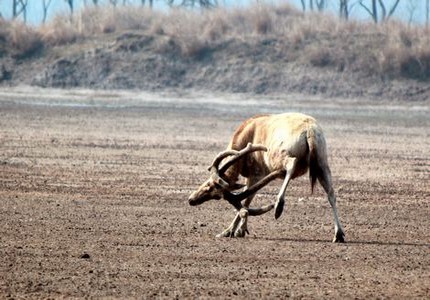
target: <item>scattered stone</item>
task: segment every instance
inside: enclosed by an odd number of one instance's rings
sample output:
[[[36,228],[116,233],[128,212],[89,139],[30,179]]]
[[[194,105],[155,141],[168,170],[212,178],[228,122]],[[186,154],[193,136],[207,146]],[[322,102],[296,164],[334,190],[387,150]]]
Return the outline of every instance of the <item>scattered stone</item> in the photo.
[[[87,253],[85,253],[81,255],[80,258],[83,259],[90,259],[90,255]]]

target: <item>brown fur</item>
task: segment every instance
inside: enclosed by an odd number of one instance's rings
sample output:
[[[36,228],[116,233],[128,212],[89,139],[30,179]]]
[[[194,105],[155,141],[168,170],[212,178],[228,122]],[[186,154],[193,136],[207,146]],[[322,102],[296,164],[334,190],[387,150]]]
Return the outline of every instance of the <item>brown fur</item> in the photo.
[[[299,161],[295,172],[291,178],[295,178],[300,176],[307,172],[308,166],[311,168],[310,173],[312,190],[318,176],[319,170],[317,161],[315,131],[322,131],[313,118],[299,114],[285,114],[285,119],[294,119],[288,125],[296,135],[306,137],[307,143],[307,148],[304,153],[300,153]],[[269,144],[271,143],[274,136],[273,130],[277,130],[279,120],[273,118],[279,118],[279,115],[257,115],[243,122],[234,133],[227,149],[241,150],[249,143],[258,144],[262,144],[270,148]],[[242,159],[235,165],[230,168],[226,173],[226,177],[229,182],[233,183],[237,181],[239,174],[245,177],[256,176],[263,176],[277,168],[272,168],[266,164],[263,152],[256,152],[249,155],[246,159]],[[272,159],[282,161],[285,157],[285,153],[275,150]],[[282,168],[286,166],[281,161],[277,165]]]

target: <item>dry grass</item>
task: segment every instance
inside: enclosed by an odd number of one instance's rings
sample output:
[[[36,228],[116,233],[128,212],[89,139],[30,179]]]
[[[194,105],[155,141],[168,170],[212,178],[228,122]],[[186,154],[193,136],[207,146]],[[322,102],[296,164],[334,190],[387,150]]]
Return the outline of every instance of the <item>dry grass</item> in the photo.
[[[62,45],[70,43],[74,43],[80,39],[84,38],[84,36],[77,26],[67,18],[63,18],[63,16],[56,16],[51,23],[47,26],[42,26],[39,30],[41,34],[42,38],[44,42],[50,45]]]
[[[33,56],[39,53],[44,48],[44,44],[38,31],[30,27],[26,26],[21,22],[16,21],[8,22],[0,20],[0,57],[6,53],[9,53],[12,57],[16,59],[20,59],[25,58],[29,56]]]
[[[200,12],[173,9],[167,12],[153,11],[144,8],[132,7],[109,7],[87,8],[79,12],[71,19],[66,16],[58,16],[49,23],[34,30],[16,23],[3,22],[0,27],[0,44],[3,39],[11,42],[18,56],[29,55],[44,45],[50,46],[66,44],[89,38],[95,35],[133,30],[138,30],[143,34],[156,37],[157,45],[156,52],[167,55],[175,51],[185,57],[198,58],[217,46],[231,40],[239,41],[250,44],[255,41],[271,39],[276,40],[281,52],[293,58],[296,63],[318,67],[331,68],[344,72],[361,72],[372,75],[378,75],[388,78],[403,77],[422,80],[430,78],[430,32],[421,26],[411,26],[401,23],[391,22],[379,25],[369,22],[343,21],[334,16],[322,14],[304,14],[286,5],[256,5],[246,8],[226,10],[222,8]]]
[[[382,34],[386,36],[387,42],[382,49],[379,60],[381,73],[397,77],[398,76],[416,79],[426,79],[430,78],[430,32],[424,28],[416,27],[407,27],[403,24],[399,23],[390,23],[382,25],[380,29]]]

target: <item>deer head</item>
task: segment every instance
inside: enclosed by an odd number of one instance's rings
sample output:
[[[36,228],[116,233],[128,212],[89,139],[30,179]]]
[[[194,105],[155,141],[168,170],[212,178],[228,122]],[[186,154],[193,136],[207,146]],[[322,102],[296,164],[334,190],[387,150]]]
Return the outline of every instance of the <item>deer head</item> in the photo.
[[[250,143],[245,148],[239,151],[233,150],[227,150],[222,152],[217,155],[212,164],[208,169],[211,173],[210,177],[195,191],[190,196],[188,200],[190,205],[195,206],[203,203],[209,200],[215,199],[218,200],[223,198],[233,205],[238,211],[243,207],[240,201],[253,194],[274,179],[280,176],[282,172],[278,171],[273,172],[252,186],[240,192],[234,193],[236,191],[244,187],[245,186],[235,182],[231,182],[226,178],[224,176],[225,171],[241,158],[250,153],[257,151],[267,151],[266,147],[262,145],[254,145]],[[266,208],[248,209],[250,215],[256,215],[261,214],[272,208],[268,206]],[[222,161],[229,156],[233,156],[220,167],[219,166]]]

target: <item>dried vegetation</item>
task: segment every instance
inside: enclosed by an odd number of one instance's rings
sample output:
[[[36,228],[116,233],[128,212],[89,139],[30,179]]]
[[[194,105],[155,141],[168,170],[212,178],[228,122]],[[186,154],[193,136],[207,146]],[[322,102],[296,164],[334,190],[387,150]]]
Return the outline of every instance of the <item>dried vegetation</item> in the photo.
[[[67,16],[58,16],[45,25],[37,28],[30,28],[15,22],[1,21],[0,32],[0,57],[8,53],[17,58],[31,57],[42,49],[89,39],[94,36],[136,30],[156,40],[155,52],[167,55],[180,55],[184,57],[200,59],[208,53],[225,46],[232,40],[248,43],[260,42],[271,45],[277,53],[281,53],[291,61],[309,66],[334,69],[340,72],[358,72],[362,74],[377,75],[387,79],[402,78],[425,80],[430,79],[430,29],[417,25],[411,26],[398,22],[389,22],[377,25],[370,22],[354,21],[343,21],[334,16],[325,14],[304,14],[288,6],[255,5],[247,8],[226,10],[222,8],[199,12],[173,9],[166,12],[155,11],[134,7],[109,7],[87,8],[76,14],[72,19]]]

